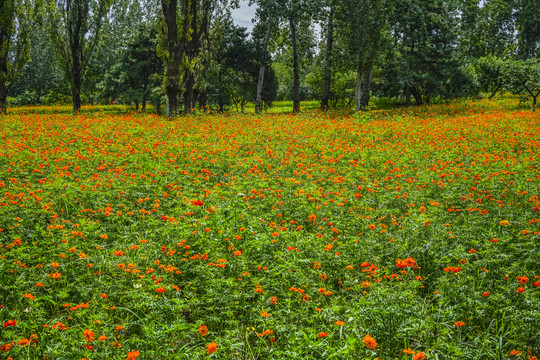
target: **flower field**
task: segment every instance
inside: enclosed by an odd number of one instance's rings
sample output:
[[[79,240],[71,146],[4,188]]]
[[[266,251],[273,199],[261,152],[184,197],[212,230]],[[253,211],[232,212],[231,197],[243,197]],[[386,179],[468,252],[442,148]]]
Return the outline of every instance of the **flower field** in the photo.
[[[292,359],[536,359],[540,354],[540,112],[523,111],[486,101],[372,112],[361,116],[340,116],[336,114],[195,116],[172,120],[146,115],[109,115],[99,112],[78,116],[16,113],[0,118],[0,350],[0,359]]]

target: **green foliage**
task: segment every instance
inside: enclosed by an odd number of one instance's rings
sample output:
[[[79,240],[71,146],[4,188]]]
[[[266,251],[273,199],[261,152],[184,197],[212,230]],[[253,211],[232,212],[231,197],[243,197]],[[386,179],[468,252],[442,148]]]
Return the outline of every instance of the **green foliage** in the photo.
[[[2,359],[127,359],[207,359],[410,359],[424,356],[428,359],[530,359],[540,356],[540,282],[538,170],[540,113],[511,109],[516,103],[499,96],[496,100],[453,101],[447,104],[357,113],[352,116],[316,111],[297,114],[247,114],[191,115],[174,120],[145,114],[113,114],[120,106],[83,107],[82,116],[69,116],[69,107],[20,108],[1,120],[0,198],[0,349]]]
[[[532,103],[532,108],[536,109],[537,99],[540,94],[540,59],[529,59],[527,60],[510,60],[506,61],[503,71],[503,76],[510,90],[515,93],[522,94],[531,99]]]
[[[209,103],[218,106],[221,112],[226,105],[233,104],[237,111],[244,111],[247,103],[255,101],[259,71],[259,61],[262,49],[253,40],[249,40],[245,28],[236,26],[229,20],[224,23],[222,38],[216,49],[211,68],[208,76],[217,80],[209,83],[206,88]],[[265,73],[262,100],[269,105],[276,98],[277,86],[276,79],[273,71],[270,67]]]
[[[478,60],[475,67],[478,75],[479,84],[484,92],[489,93],[489,98],[495,96],[498,91],[501,90],[504,84],[503,77],[503,71],[505,64],[503,59],[492,56],[488,57],[483,57]]]

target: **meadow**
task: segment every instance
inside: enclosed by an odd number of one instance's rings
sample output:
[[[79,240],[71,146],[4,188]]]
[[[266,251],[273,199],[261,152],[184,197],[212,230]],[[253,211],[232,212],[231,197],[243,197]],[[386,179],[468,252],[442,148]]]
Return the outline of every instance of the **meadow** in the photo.
[[[0,119],[0,341],[0,359],[377,359],[536,359],[540,354],[540,172],[540,113],[521,109],[510,101],[467,101],[428,106],[374,111],[358,115],[305,111],[300,114],[237,114],[181,117],[173,120],[151,115],[112,113],[84,108],[80,116],[21,108]]]

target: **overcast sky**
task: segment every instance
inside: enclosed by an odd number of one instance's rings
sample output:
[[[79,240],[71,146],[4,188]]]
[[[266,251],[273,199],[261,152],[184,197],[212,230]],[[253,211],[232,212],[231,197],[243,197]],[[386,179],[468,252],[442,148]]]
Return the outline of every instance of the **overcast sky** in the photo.
[[[240,0],[240,8],[232,10],[232,16],[236,24],[242,27],[247,27],[250,33],[254,25],[251,21],[255,14],[255,6],[248,6],[249,0]]]

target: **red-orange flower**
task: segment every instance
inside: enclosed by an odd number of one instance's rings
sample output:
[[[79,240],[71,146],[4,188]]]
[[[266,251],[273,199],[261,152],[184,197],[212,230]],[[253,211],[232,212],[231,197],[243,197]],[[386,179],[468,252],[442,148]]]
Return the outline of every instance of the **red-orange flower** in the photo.
[[[378,345],[375,339],[368,334],[366,334],[362,341],[366,346],[368,348],[372,350]]]
[[[95,335],[93,331],[88,329],[84,329],[86,330],[83,330],[83,335],[87,342],[93,342],[94,338],[94,334]]]
[[[414,355],[413,360],[422,360],[426,358],[425,354],[423,352],[419,352]]]
[[[206,345],[208,354],[211,354],[217,351],[218,349],[218,344],[214,342],[211,343]]]
[[[17,325],[17,321],[15,320],[9,320],[5,322],[4,323],[3,327],[15,326]]]
[[[199,326],[198,331],[199,335],[203,337],[207,335],[208,331],[208,329],[206,325],[204,323],[203,325]]]
[[[135,350],[131,352],[129,352],[127,353],[127,357],[126,360],[135,360],[140,354],[141,353]]]

